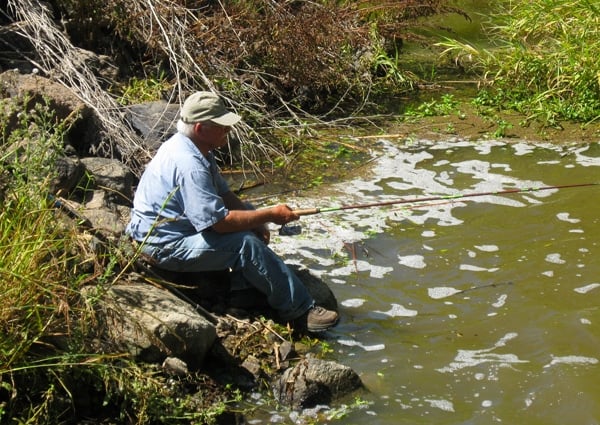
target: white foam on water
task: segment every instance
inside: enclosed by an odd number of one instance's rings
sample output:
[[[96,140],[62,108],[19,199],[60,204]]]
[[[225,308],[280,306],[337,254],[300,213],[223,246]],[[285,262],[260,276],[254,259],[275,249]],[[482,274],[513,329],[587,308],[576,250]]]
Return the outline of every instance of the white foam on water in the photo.
[[[491,407],[493,404],[491,400],[483,400],[481,404],[482,407]]]
[[[449,186],[451,186],[454,184],[454,180],[450,177],[449,173],[445,171],[444,171],[440,173],[438,178],[436,179],[440,182],[445,184]]]
[[[576,355],[570,355],[566,356],[556,356],[558,357],[552,356],[552,361],[543,367],[546,368],[553,366],[557,364],[580,365],[595,365],[599,363],[599,359],[592,357],[588,357]]]
[[[540,204],[543,202],[529,196],[524,196],[525,199],[532,204]]]
[[[498,268],[485,268],[473,265],[463,264],[462,263],[459,267],[460,270],[467,271],[476,271],[476,272],[480,271],[491,272],[495,272],[499,270]]]
[[[392,303],[390,310],[386,311],[375,311],[373,312],[393,317],[413,317],[417,315],[419,311],[409,309],[399,304]]]
[[[358,179],[356,179],[351,181],[352,186],[353,190],[357,191],[376,192],[381,190],[381,187],[378,185],[373,181],[366,181]]]
[[[585,325],[591,325],[592,323],[589,319],[583,318],[580,319],[580,323],[581,323]]]
[[[491,149],[493,145],[481,144],[483,145],[478,145],[474,147],[474,151],[475,150],[481,155],[488,155],[491,153]]]
[[[585,167],[592,166],[600,166],[600,157],[591,157],[584,154],[584,152],[589,148],[586,146],[578,149],[574,151],[576,156],[576,160],[577,164]]]
[[[580,229],[573,229],[569,230],[569,233],[577,233],[581,234],[584,233],[584,230]]]
[[[374,265],[366,261],[362,260],[355,261],[351,261],[345,266],[331,270],[330,273],[331,276],[347,276],[357,272],[369,272],[369,277],[373,278],[377,278],[381,279],[387,274],[394,270],[392,267],[386,267]]]
[[[551,271],[545,271],[541,273],[543,275],[548,277],[552,277],[554,276],[554,272],[550,270]]]
[[[512,145],[514,152],[516,156],[522,156],[527,155],[533,152],[535,148],[535,146],[521,142],[519,142]]]
[[[431,237],[435,237],[436,235],[435,231],[430,230],[426,230],[421,233],[421,236],[431,238]]]
[[[563,212],[565,213],[559,213],[558,212],[557,217],[559,220],[571,223],[578,223],[581,221],[580,219],[570,218],[570,214],[567,212]]]
[[[489,175],[491,166],[489,162],[479,160],[475,159],[476,160],[467,160],[453,164],[457,169],[458,172],[465,174],[471,174],[477,176],[485,175]],[[492,189],[488,191],[493,191]],[[487,190],[483,192],[488,192]]]
[[[495,163],[491,165],[491,168],[497,169],[501,169],[506,172],[511,172],[512,170],[512,168],[507,164],[499,164]]]
[[[575,288],[574,291],[581,294],[585,294],[599,287],[600,287],[600,283],[592,283],[581,287]]]
[[[409,184],[408,184],[400,182],[388,182],[387,185],[389,187],[399,191],[409,191],[415,189]]]
[[[557,253],[551,253],[546,256],[545,261],[555,264],[564,264],[567,262],[561,258],[561,254]]]
[[[455,294],[462,292],[462,291],[455,288],[449,287],[436,287],[432,288],[428,288],[428,294],[430,298],[435,299],[441,299],[446,298]]]
[[[459,370],[476,366],[485,363],[492,363],[502,367],[509,367],[514,364],[523,363],[528,363],[529,361],[520,359],[514,354],[502,354],[492,353],[498,348],[503,347],[511,340],[517,337],[518,333],[506,333],[493,347],[477,350],[463,350],[459,349],[457,354],[453,361],[449,365],[435,370],[444,373],[454,373]]]
[[[502,294],[495,303],[492,304],[493,307],[498,308],[499,308],[505,305],[507,299],[507,295],[506,294]]]
[[[525,405],[527,408],[531,406],[535,400],[535,393],[531,392],[525,399]]]
[[[355,346],[367,351],[371,352],[372,351],[380,351],[385,349],[385,344],[379,344],[367,345],[353,339],[347,339],[341,338],[337,340],[338,343],[345,346],[351,346],[349,347]]]
[[[497,245],[493,245],[489,244],[491,245],[475,245],[475,248],[481,251],[486,252],[494,252],[499,251],[499,247]]]
[[[355,298],[351,299],[348,299],[341,302],[341,303],[344,307],[353,308],[361,307],[366,301],[366,300],[359,298]]]
[[[441,410],[448,412],[455,412],[454,407],[452,402],[447,400],[442,399],[438,400],[432,399],[425,399],[425,401],[429,403],[431,407],[440,409]]]
[[[421,269],[425,268],[426,264],[422,255],[409,255],[405,256],[398,256],[399,264],[410,268]]]

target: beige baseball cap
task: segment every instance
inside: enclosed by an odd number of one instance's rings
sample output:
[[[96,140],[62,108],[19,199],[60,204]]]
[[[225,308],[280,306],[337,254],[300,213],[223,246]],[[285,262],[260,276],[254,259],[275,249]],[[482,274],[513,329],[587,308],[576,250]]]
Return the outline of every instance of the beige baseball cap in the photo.
[[[241,120],[240,116],[227,110],[222,100],[214,93],[206,91],[200,91],[191,95],[185,100],[180,113],[181,120],[187,124],[201,122],[210,121],[223,126],[232,126]]]

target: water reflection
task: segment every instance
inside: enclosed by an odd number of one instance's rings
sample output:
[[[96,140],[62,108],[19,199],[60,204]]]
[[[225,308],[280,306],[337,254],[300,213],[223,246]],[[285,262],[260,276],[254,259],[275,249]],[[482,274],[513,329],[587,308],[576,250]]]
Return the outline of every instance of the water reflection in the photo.
[[[353,413],[347,423],[397,424],[402,423],[470,424],[509,423],[545,424],[562,423],[594,424],[600,422],[599,366],[600,339],[598,301],[600,289],[598,185],[590,187],[455,199],[429,204],[350,210],[303,217],[301,234],[277,237],[273,246],[288,262],[302,264],[329,282],[339,301],[343,320],[328,336],[341,361],[357,370],[368,388],[371,407]],[[448,143],[423,143],[400,146],[382,140],[382,152],[368,175],[289,202],[299,208],[320,207],[385,201],[413,196],[495,191],[597,181],[599,161],[597,145],[564,147],[497,142],[473,143],[456,140]]]

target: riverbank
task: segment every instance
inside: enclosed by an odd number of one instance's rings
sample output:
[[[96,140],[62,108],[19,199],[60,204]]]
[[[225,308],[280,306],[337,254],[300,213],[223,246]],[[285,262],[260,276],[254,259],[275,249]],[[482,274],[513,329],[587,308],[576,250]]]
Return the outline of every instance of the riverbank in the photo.
[[[402,138],[413,138],[438,140],[456,136],[473,141],[482,140],[494,140],[498,139],[526,141],[535,143],[540,142],[585,144],[600,141],[600,120],[589,124],[564,121],[558,126],[548,126],[536,121],[528,122],[525,115],[510,111],[481,110],[472,104],[472,99],[467,99],[456,105],[451,113],[445,115],[406,117],[401,121],[390,127],[390,134]],[[444,94],[458,93],[458,98],[463,97],[458,90],[451,89]],[[422,101],[427,102],[425,96],[421,96]]]

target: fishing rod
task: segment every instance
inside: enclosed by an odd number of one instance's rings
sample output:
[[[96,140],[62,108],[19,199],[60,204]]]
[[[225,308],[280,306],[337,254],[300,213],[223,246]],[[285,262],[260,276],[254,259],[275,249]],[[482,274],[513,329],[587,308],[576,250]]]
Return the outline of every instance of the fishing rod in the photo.
[[[447,195],[434,196],[411,199],[400,199],[388,201],[360,204],[332,207],[318,208],[298,209],[293,212],[300,216],[319,214],[322,213],[353,209],[359,209],[411,203],[416,203],[443,200],[454,200],[458,199],[491,195],[505,195],[509,194],[534,192],[546,190],[582,187],[598,185],[598,181],[593,183],[585,183],[550,186],[545,186],[534,188],[512,189],[497,191]]]

